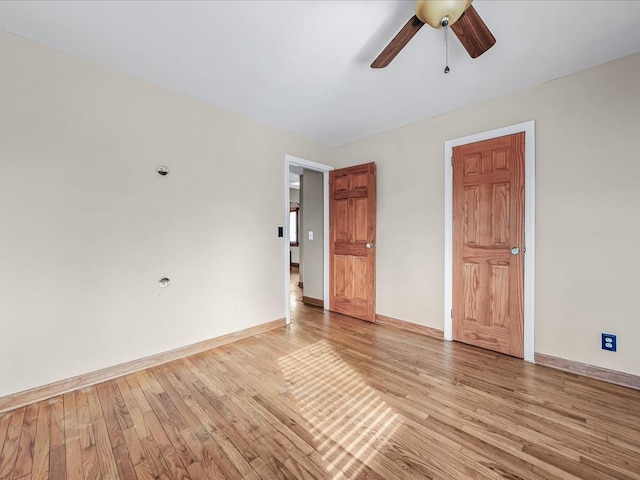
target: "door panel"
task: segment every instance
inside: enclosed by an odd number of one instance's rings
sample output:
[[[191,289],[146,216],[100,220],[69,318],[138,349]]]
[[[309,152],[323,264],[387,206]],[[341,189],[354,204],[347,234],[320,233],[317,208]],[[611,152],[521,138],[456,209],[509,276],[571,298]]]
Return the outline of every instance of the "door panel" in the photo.
[[[331,171],[330,173],[330,309],[334,311],[372,322],[375,321],[375,246],[367,249],[367,244],[375,245],[376,211],[376,172],[375,163],[372,163]]]
[[[456,340],[519,357],[523,357],[524,237],[524,133],[510,135],[453,148],[453,335]],[[512,247],[520,248],[519,254],[511,254]]]

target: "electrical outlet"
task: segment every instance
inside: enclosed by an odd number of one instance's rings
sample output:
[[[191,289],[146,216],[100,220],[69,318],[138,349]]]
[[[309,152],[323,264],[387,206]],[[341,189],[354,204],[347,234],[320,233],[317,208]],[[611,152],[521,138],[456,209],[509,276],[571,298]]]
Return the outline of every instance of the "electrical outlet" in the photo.
[[[617,350],[617,340],[616,335],[605,333],[601,333],[601,342],[602,340],[601,349],[616,352]]]

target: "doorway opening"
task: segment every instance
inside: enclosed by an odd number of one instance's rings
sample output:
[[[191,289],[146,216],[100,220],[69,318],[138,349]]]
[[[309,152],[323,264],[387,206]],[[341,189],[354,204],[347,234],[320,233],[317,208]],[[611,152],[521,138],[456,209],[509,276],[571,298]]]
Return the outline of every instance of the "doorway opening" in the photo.
[[[288,325],[291,321],[291,264],[297,255],[299,272],[300,280],[304,288],[305,268],[304,262],[305,246],[310,251],[315,250],[318,258],[323,257],[319,264],[314,265],[315,271],[314,278],[319,285],[316,285],[312,299],[322,303],[323,309],[329,309],[329,173],[333,167],[290,155],[285,155],[285,234],[285,318]],[[307,193],[312,193],[322,203],[320,216],[316,213],[310,222],[319,222],[321,228],[305,228],[311,225],[319,225],[315,223],[304,225],[304,198],[299,198],[297,230],[298,246],[294,246],[291,240],[292,228],[290,224],[292,206],[291,185],[296,176],[303,178],[305,171],[309,173],[308,178],[314,177],[315,181],[307,189]],[[316,235],[317,230],[321,230],[321,235]],[[304,179],[301,183],[304,191]]]

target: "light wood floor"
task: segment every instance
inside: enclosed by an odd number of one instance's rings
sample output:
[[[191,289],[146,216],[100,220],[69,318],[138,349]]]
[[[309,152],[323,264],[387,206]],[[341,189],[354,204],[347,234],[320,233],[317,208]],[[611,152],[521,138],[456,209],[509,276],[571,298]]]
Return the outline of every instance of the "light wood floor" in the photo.
[[[447,343],[388,327],[378,326],[297,304],[292,326],[26,407],[0,416],[0,479],[152,478],[269,479],[511,479],[640,479],[640,392],[583,378],[460,344]],[[291,296],[298,299],[299,293],[294,286]]]

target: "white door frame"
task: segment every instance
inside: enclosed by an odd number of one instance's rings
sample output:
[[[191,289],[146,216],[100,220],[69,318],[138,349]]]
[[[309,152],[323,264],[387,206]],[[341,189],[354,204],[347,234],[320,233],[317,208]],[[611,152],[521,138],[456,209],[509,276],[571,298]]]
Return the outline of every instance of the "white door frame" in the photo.
[[[290,155],[285,154],[285,206],[284,221],[285,240],[284,244],[285,248],[285,318],[287,326],[291,323],[290,286],[290,252],[289,229],[290,195],[289,189],[290,179],[290,166],[297,166],[323,173],[323,222],[324,226],[323,245],[323,295],[324,309],[330,309],[329,298],[329,172],[335,169],[333,167]]]
[[[444,338],[449,341],[453,340],[452,304],[453,284],[452,274],[453,270],[453,181],[451,160],[453,147],[521,132],[525,132],[525,240],[523,252],[525,256],[524,267],[524,360],[534,363],[535,350],[534,345],[534,304],[535,284],[534,280],[535,256],[535,121],[530,121],[468,136],[446,141],[444,149],[445,175],[445,227],[444,304]]]

